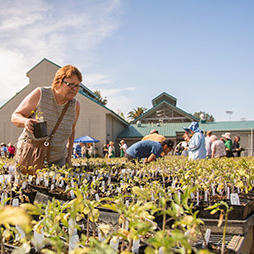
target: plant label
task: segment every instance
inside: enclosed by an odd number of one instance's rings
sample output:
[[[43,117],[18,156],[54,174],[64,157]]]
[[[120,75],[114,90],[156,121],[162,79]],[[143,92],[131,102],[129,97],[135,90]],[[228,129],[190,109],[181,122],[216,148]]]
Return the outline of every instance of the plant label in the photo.
[[[15,239],[18,240],[24,238],[25,238],[25,233],[22,228],[18,225],[16,225],[16,228],[18,232],[19,233],[15,234]]]
[[[33,177],[32,175],[29,175],[28,179],[28,183],[31,184]]]
[[[114,235],[110,241],[110,245],[114,250],[118,251],[119,245],[119,238],[115,236]]]
[[[230,200],[232,205],[240,205],[239,195],[236,193],[231,193],[230,196]]]
[[[163,252],[164,248],[165,247],[160,247],[159,250],[159,254],[164,254],[164,250]]]
[[[205,236],[205,244],[204,242],[203,242],[202,246],[203,244],[203,248],[205,248],[205,245],[206,243],[207,246],[210,239],[211,233],[211,229],[208,228],[206,231]]]
[[[208,200],[208,194],[209,190],[206,190],[205,192],[204,201],[207,202]]]
[[[139,252],[140,243],[140,239],[136,240],[133,241],[132,251],[133,253],[138,254]]]
[[[40,248],[44,247],[43,240],[44,242],[44,233],[43,228],[41,228],[39,233],[37,230],[37,228],[35,228],[34,231],[34,239],[35,247],[36,251],[39,251]]]
[[[27,182],[25,180],[22,184],[22,189],[25,189],[27,185]]]
[[[6,192],[3,192],[1,196],[1,202],[4,202],[5,201],[4,205],[6,205],[7,199],[8,197]]]
[[[72,190],[71,189],[70,194],[72,199],[76,198],[75,197],[74,191]]]
[[[230,199],[230,189],[231,188],[227,187],[227,199]]]
[[[19,206],[19,199],[15,198],[14,200],[13,198],[12,206],[17,207]]]
[[[69,246],[69,253],[76,248],[77,245],[79,241],[79,236],[77,235],[73,235],[70,237]]]

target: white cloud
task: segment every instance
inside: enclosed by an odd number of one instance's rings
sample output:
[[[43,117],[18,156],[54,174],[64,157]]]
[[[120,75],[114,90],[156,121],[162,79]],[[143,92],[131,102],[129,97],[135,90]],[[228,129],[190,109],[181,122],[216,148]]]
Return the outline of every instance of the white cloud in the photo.
[[[91,1],[79,1],[76,5],[71,1],[54,2],[45,0],[28,0],[24,1],[14,0],[1,2],[0,15],[0,66],[1,70],[0,77],[0,101],[7,100],[29,83],[25,73],[45,57],[59,65],[72,63],[84,67],[89,64],[84,60],[93,54],[93,49],[98,45],[106,38],[112,35],[119,28],[117,17],[120,5],[120,0]],[[111,84],[112,80],[109,76],[102,74],[91,74],[86,76],[84,82],[90,89],[95,90],[97,86]]]

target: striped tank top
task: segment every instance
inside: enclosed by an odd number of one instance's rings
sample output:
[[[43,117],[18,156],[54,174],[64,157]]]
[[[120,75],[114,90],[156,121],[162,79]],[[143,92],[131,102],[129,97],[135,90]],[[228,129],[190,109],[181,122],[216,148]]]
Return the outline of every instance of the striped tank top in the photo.
[[[67,147],[68,140],[72,133],[72,127],[75,121],[75,107],[76,99],[71,100],[68,108],[50,143],[50,155],[48,161],[50,163],[67,157]],[[48,135],[50,135],[58,120],[63,109],[65,104],[61,105],[57,104],[52,91],[50,87],[41,87],[41,97],[38,103],[36,111],[42,115],[47,123],[47,131]],[[22,136],[26,135],[32,138],[30,133],[28,133],[25,129],[21,135]]]

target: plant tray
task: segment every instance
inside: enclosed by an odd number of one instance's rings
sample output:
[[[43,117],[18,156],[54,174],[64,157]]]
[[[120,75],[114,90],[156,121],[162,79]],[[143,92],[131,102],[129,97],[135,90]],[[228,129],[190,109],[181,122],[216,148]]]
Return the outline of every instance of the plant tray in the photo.
[[[246,219],[253,213],[254,209],[253,210],[254,204],[254,200],[246,199],[241,199],[241,205],[229,205],[234,209],[229,213],[228,218],[230,220],[244,220]],[[204,219],[202,218],[209,219],[218,219],[220,213],[218,212],[214,214],[210,214],[211,210],[204,210],[209,206],[204,204],[205,205],[196,206],[195,209],[199,211],[198,216],[199,218]]]
[[[254,223],[254,214],[253,214],[245,220],[228,220],[227,229],[227,235],[243,235],[247,234],[249,230],[253,227]],[[225,224],[225,221],[223,221],[222,225],[219,227],[217,227],[218,221],[217,219],[202,219],[205,224],[203,225],[201,225],[201,227],[204,231],[209,228],[212,232],[214,234],[222,234],[223,232],[223,228]]]

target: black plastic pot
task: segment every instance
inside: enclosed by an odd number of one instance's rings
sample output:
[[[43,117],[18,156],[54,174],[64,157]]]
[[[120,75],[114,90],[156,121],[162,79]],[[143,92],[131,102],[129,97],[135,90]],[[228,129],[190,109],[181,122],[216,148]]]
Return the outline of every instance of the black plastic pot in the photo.
[[[35,138],[42,138],[47,136],[47,122],[45,121],[43,122],[39,122],[34,124],[34,134]]]

